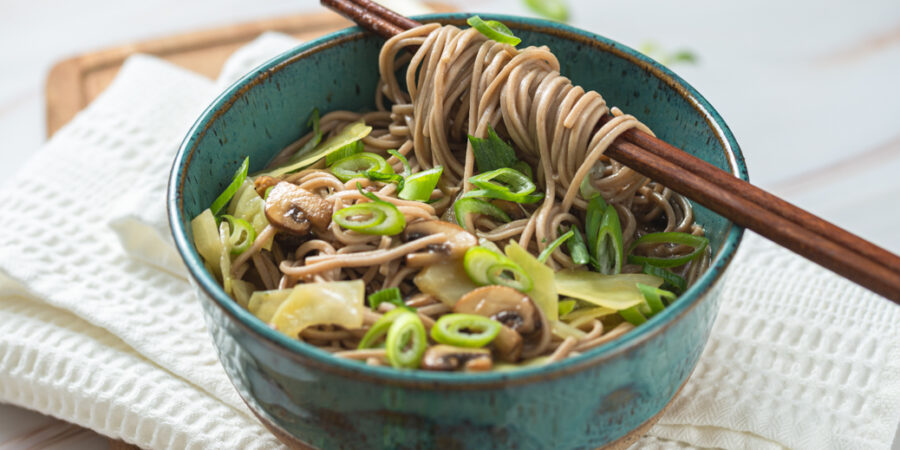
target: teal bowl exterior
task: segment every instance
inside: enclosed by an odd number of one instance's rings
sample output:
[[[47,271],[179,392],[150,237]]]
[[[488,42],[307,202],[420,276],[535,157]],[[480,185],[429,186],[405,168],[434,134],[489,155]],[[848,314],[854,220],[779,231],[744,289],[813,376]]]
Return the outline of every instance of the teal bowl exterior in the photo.
[[[697,204],[696,219],[705,226],[715,255],[711,269],[673,305],[624,337],[557,364],[502,373],[464,374],[393,370],[335,358],[326,352],[276,333],[230,299],[205,269],[190,239],[190,219],[210,205],[245,156],[251,154],[251,171],[261,169],[282,147],[306,133],[305,120],[313,108],[359,110],[374,107],[373,94],[377,78],[377,55],[383,40],[353,27],[305,44],[269,61],[229,88],[204,112],[186,138],[174,162],[167,200],[174,240],[192,276],[223,366],[243,399],[273,432],[288,443],[325,448],[592,448],[615,442],[652,423],[681,387],[697,363],[719,306],[717,282],[733,255],[744,230]],[[723,120],[703,97],[673,73],[631,49],[608,39],[554,22],[496,15],[529,45],[548,45],[560,59],[563,73],[579,85],[600,91],[609,103],[635,115],[665,140],[743,179],[748,177],[738,145]],[[465,14],[426,16],[420,19],[464,25]]]

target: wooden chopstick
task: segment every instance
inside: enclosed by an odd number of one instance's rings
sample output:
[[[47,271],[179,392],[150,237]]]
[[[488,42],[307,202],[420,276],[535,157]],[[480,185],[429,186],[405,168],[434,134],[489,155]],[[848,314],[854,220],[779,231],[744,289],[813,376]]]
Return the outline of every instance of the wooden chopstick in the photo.
[[[900,304],[900,257],[795,206],[657,138],[634,129],[625,133],[610,146],[606,155],[722,215],[736,224],[752,230],[785,247],[855,282]],[[349,18],[365,28],[387,38],[421,24],[367,0],[321,0],[322,4]],[[610,118],[602,118],[600,125]]]

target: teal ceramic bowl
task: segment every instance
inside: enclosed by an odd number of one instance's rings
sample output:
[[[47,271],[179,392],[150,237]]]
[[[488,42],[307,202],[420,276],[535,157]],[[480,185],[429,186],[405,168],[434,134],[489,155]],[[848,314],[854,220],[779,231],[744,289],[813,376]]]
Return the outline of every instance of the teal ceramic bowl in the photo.
[[[189,222],[223,190],[240,161],[249,153],[252,171],[261,169],[282,148],[305,133],[303,122],[313,108],[361,110],[374,108],[373,94],[378,76],[376,60],[383,39],[352,28],[317,39],[272,59],[230,87],[202,114],[182,144],[173,165],[168,196],[170,222],[175,241],[193,280],[222,364],[244,401],[278,437],[292,445],[325,448],[592,448],[612,443],[624,444],[650,426],[688,378],[702,352],[719,305],[717,282],[734,254],[744,230],[703,207],[695,205],[697,221],[705,225],[715,255],[711,269],[674,304],[622,338],[563,362],[514,372],[469,374],[393,370],[341,359],[275,332],[230,299],[206,270],[191,241]],[[700,94],[670,71],[633,50],[604,37],[553,22],[496,15],[523,39],[523,45],[548,45],[560,59],[563,73],[579,85],[602,92],[607,102],[637,116],[665,140],[745,180],[748,176],[737,144],[724,121]],[[463,25],[467,14],[425,16],[420,19]]]

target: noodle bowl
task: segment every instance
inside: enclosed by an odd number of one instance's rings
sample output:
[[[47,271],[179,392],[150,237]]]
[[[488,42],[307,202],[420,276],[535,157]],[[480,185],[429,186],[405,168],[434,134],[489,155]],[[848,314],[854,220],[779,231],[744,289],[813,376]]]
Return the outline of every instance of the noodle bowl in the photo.
[[[284,149],[270,164],[268,171],[245,181],[236,177],[236,190],[226,199],[228,216],[217,226],[213,211],[194,220],[198,249],[230,295],[278,330],[343,357],[369,364],[435,370],[485,370],[551,363],[588,350],[622,335],[676,299],[667,289],[683,290],[707,269],[710,251],[687,199],[602,155],[611,142],[631,128],[652,132],[632,116],[608,106],[599,92],[582,90],[559,73],[559,60],[545,47],[518,48],[486,38],[478,29],[428,24],[407,31],[385,42],[379,57],[380,78],[373,112],[333,111],[323,115],[312,132]],[[477,147],[510,140],[519,166],[483,170]],[[304,167],[291,170],[303,156],[326,148],[365,126],[367,130],[355,140],[324,153],[345,156],[329,162],[326,154]],[[414,183],[414,176],[437,170],[436,184]],[[221,246],[209,252],[199,236],[212,236]],[[427,187],[427,194],[411,200],[406,188]],[[582,231],[586,233],[587,260],[575,242]],[[391,221],[404,225],[381,232],[371,232]],[[371,164],[383,160],[391,167],[377,172]],[[515,192],[515,183],[532,187],[535,191]],[[475,202],[481,209],[458,208],[465,201]],[[599,286],[609,286],[608,298],[596,292]],[[485,173],[508,182],[491,184]],[[614,116],[598,129],[600,118]],[[369,295],[369,304],[360,304],[363,295]]]

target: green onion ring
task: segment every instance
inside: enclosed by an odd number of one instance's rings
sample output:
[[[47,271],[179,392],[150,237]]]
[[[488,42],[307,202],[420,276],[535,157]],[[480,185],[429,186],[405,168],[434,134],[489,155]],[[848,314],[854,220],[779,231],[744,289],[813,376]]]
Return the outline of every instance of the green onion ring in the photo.
[[[357,348],[362,349],[372,348],[380,339],[384,337],[396,317],[403,313],[406,313],[410,311],[400,308],[396,308],[381,316],[368,330],[361,340]]]
[[[677,294],[685,291],[687,283],[684,278],[666,269],[660,268],[647,263],[644,263],[642,267],[642,271],[647,274],[656,276],[664,280],[664,284],[673,289]]]
[[[547,261],[553,252],[560,246],[574,236],[574,230],[569,229],[569,231],[560,236],[556,239],[541,252],[537,258],[539,262],[543,263]]]
[[[483,347],[493,341],[499,333],[502,326],[499,322],[480,315],[455,313],[442,315],[431,329],[431,337],[438,343],[460,347],[473,348]]]
[[[407,177],[403,186],[398,195],[399,198],[406,200],[418,201],[425,202],[429,200],[433,191],[439,182],[443,170],[442,166],[437,166],[427,170],[418,172]]]
[[[355,178],[366,177],[368,173],[387,176],[394,175],[393,170],[383,157],[377,154],[369,152],[360,152],[343,158],[337,161],[333,164],[329,168],[334,175],[342,181],[345,182]],[[376,181],[385,181],[380,179]]]
[[[709,244],[708,238],[700,236],[695,236],[687,233],[675,232],[660,232],[647,234],[637,239],[630,247],[628,251],[628,262],[636,264],[649,264],[655,266],[664,268],[681,266],[701,255]],[[671,257],[656,257],[637,255],[631,253],[640,245],[648,243],[671,243],[693,247],[694,250],[686,255]]]
[[[422,357],[428,344],[425,328],[417,314],[405,311],[396,317],[387,332],[387,337],[385,343],[388,360],[394,368],[418,368]]]
[[[236,255],[244,252],[252,245],[256,238],[256,231],[250,223],[243,219],[234,217],[230,215],[223,215],[222,219],[227,220],[230,225],[232,230],[229,240],[232,245],[231,253]]]

